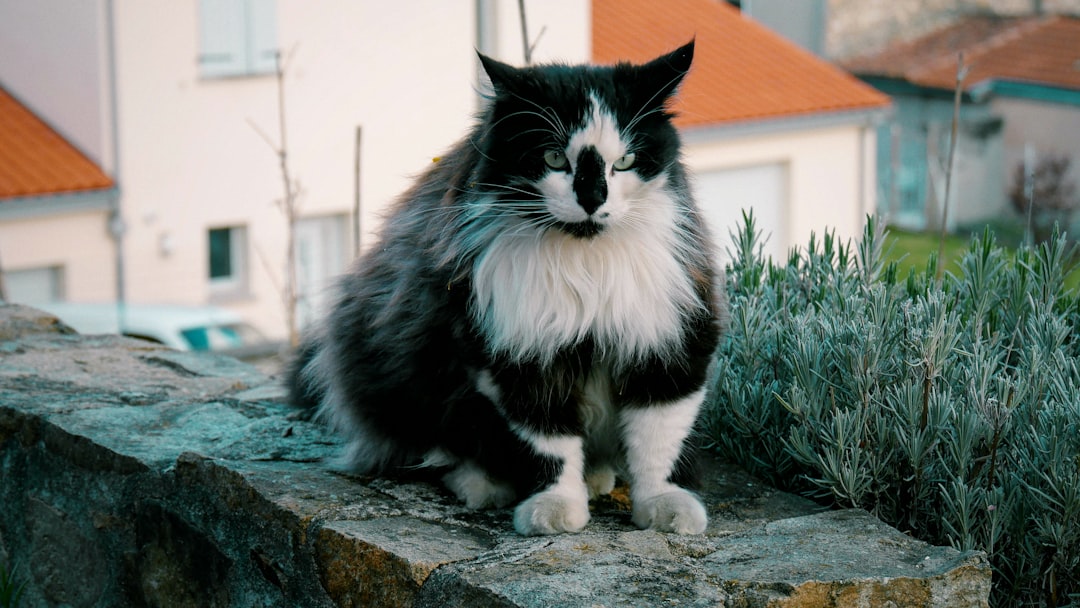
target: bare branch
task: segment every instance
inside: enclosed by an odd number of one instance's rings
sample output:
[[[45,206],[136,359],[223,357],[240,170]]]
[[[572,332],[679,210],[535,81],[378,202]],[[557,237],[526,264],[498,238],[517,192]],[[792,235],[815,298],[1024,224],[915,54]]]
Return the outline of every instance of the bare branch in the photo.
[[[249,117],[245,119],[249,125],[271,149],[276,155],[280,155],[281,153],[276,144],[271,139],[267,133],[263,130]]]
[[[947,231],[947,222],[949,207],[951,200],[951,185],[955,162],[955,154],[958,136],[959,116],[963,86],[963,82],[969,70],[969,66],[965,65],[963,52],[959,52],[957,60],[958,64],[955,87],[949,151],[945,176],[945,187],[938,253],[936,277],[939,284],[943,277],[944,267],[944,248]]]
[[[520,19],[524,57],[524,61],[526,65],[531,65],[531,56],[532,48],[529,43],[529,39],[528,32],[526,14],[524,0],[518,0],[519,13]]]
[[[541,29],[537,36],[533,41],[531,45],[528,46],[528,52],[527,57],[531,60],[532,55],[535,49],[543,35],[546,31],[546,24]]]
[[[527,24],[524,0],[518,0],[524,58],[525,65],[531,65],[533,52],[546,30],[546,26],[542,27],[535,40],[530,43]]]

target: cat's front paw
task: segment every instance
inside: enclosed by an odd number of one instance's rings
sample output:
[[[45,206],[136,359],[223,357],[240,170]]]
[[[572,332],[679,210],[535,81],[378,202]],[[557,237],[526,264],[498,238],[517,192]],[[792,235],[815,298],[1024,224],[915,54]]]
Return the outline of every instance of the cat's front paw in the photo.
[[[545,491],[532,496],[517,507],[514,514],[514,526],[518,533],[527,536],[547,535],[568,532],[577,532],[584,528],[590,517],[586,497],[573,497],[551,491]]]
[[[649,528],[664,532],[672,532],[678,534],[700,534],[704,532],[707,524],[707,515],[704,507],[694,494],[680,488],[648,498],[634,499],[632,520],[641,529]]]

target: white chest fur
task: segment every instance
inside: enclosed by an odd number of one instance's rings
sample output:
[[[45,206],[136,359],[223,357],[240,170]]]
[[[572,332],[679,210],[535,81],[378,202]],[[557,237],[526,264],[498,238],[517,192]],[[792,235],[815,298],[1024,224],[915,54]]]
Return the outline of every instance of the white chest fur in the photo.
[[[474,313],[491,350],[515,359],[549,361],[560,349],[590,337],[614,364],[625,364],[679,344],[683,312],[697,304],[691,280],[678,257],[679,234],[673,203],[662,190],[652,195],[663,200],[637,201],[633,220],[618,223],[592,239],[580,239],[555,230],[540,231],[528,226],[508,230],[494,239],[475,263],[473,277]]]

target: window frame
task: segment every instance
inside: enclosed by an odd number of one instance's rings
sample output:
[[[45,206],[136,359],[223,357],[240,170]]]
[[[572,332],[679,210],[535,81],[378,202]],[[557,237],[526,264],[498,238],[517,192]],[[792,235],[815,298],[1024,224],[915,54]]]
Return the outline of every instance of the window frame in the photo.
[[[228,226],[211,226],[206,230],[207,248],[206,278],[211,299],[244,297],[249,295],[249,278],[248,231],[245,225],[230,225]],[[229,275],[213,276],[214,257],[213,252],[213,232],[227,230],[229,235],[228,248]]]

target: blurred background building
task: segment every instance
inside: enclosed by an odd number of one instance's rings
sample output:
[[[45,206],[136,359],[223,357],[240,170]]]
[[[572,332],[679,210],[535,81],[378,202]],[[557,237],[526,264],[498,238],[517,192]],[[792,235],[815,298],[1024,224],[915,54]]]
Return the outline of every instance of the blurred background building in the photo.
[[[314,4],[291,0],[0,0],[0,273],[9,300],[211,305],[232,309],[273,339],[286,336],[289,222],[280,205],[286,193],[279,152],[284,151],[298,211],[292,231],[300,324],[309,323],[322,303],[328,281],[374,240],[385,208],[430,162],[466,132],[481,104],[482,81],[475,50],[521,66],[525,53],[520,4],[511,0],[413,0],[407,3],[331,0]],[[1052,153],[1077,156],[1080,38],[1074,31],[1080,1],[680,0],[662,3],[633,0],[525,0],[526,25],[534,62],[645,60],[697,38],[697,56],[676,108],[699,198],[723,248],[745,209],[752,209],[767,236],[766,253],[778,257],[828,228],[844,239],[858,236],[867,214],[880,212],[895,222],[916,227],[933,226],[940,201],[942,151],[947,149],[956,52],[963,50],[971,69],[965,82],[952,224],[1006,215],[1015,165]]]

